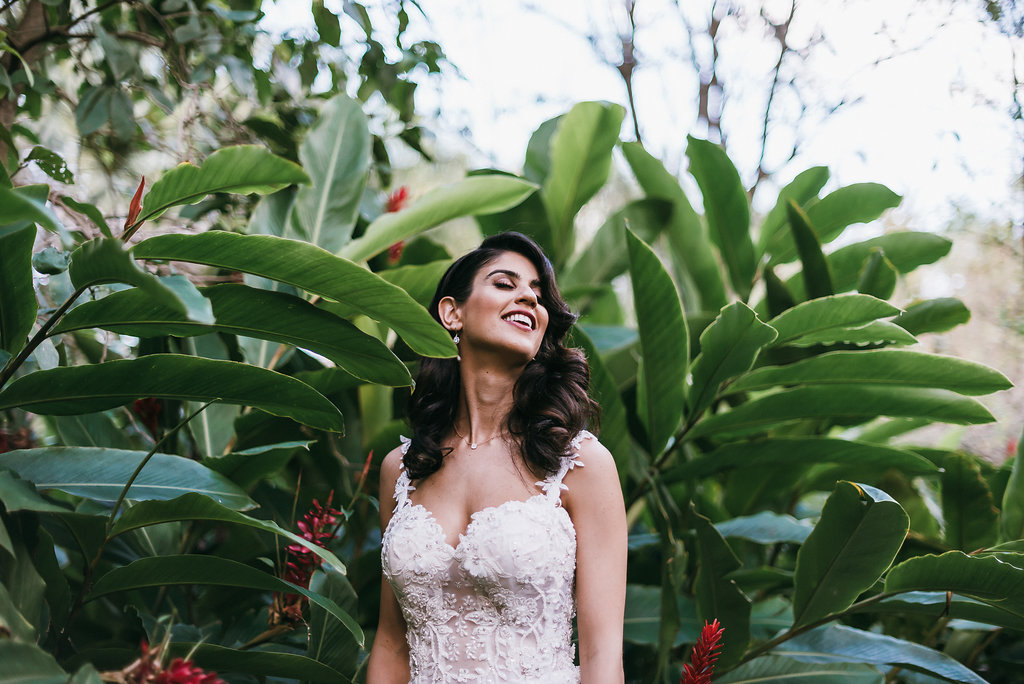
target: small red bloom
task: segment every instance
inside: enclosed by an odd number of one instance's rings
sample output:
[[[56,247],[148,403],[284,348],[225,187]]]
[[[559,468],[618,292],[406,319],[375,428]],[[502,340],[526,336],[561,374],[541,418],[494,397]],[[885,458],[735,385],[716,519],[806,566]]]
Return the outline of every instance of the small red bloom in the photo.
[[[217,677],[215,672],[208,673],[191,662],[180,658],[175,658],[168,668],[158,674],[154,680],[155,684],[227,684],[223,680]]]
[[[161,400],[150,397],[135,400],[132,405],[132,410],[140,419],[154,437],[156,436],[159,424],[158,419],[163,405]]]
[[[409,192],[407,186],[401,186],[389,195],[385,207],[385,213],[393,213],[402,210],[405,206],[409,197]]]
[[[333,490],[324,506],[314,499],[312,508],[296,524],[303,538],[322,548],[326,548],[337,531],[341,517],[341,512],[331,507]],[[286,546],[286,559],[283,580],[304,588],[308,588],[313,572],[321,566],[321,559],[307,547],[297,543]],[[304,596],[293,594],[275,594],[274,604],[270,612],[270,620],[272,624],[301,621],[303,606],[306,600]]]
[[[388,252],[388,262],[393,265],[399,261],[404,250],[405,242],[403,241],[398,241],[390,246]]]
[[[159,644],[152,649],[144,640],[141,644],[141,654],[139,658],[124,669],[115,673],[102,673],[101,678],[105,681],[116,681],[128,684],[227,684],[214,672],[206,672],[191,661],[176,657],[166,668],[162,662],[162,656],[167,643]]]
[[[712,677],[714,666],[720,654],[719,650],[722,645],[720,641],[724,631],[716,618],[710,625],[706,622],[701,632],[700,636],[691,653],[691,664],[685,664],[683,670],[680,684],[710,684]]]

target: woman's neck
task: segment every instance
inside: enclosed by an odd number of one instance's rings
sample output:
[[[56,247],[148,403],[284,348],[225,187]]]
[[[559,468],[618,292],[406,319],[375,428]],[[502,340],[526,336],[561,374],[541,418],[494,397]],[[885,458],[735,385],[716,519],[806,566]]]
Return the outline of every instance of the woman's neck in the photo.
[[[458,432],[468,443],[475,444],[491,440],[506,430],[506,419],[513,406],[513,391],[521,370],[498,369],[493,367],[478,367],[465,359],[461,366],[461,396],[455,426]]]

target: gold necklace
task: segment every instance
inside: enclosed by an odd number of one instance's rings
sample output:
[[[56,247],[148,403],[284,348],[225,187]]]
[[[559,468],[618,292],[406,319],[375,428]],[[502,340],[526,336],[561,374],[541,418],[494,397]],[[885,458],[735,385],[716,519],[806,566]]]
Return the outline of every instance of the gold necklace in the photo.
[[[459,437],[469,446],[471,450],[475,450],[480,446],[485,445],[496,438],[504,434],[504,432],[499,432],[490,438],[481,442],[472,442],[460,433],[456,425],[453,422],[453,429],[458,437]]]

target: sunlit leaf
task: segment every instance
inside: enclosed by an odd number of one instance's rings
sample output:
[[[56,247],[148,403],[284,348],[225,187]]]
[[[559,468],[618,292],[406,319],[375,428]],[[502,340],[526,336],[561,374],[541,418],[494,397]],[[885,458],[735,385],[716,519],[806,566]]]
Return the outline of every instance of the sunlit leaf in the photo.
[[[939,298],[910,303],[901,314],[894,318],[893,322],[915,335],[926,333],[944,332],[968,322],[971,316],[970,312],[960,300],[953,298]]]
[[[832,329],[862,326],[881,318],[889,317],[899,313],[899,309],[879,299],[864,294],[843,294],[807,301],[799,304],[766,322],[780,333],[771,346],[782,346],[809,335]]]

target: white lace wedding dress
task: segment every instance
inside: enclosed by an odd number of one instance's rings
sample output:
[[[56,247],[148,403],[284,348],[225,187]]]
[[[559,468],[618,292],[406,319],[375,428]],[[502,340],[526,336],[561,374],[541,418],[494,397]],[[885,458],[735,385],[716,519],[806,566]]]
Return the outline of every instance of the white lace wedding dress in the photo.
[[[565,473],[583,463],[577,459],[580,442],[594,436],[584,431],[574,438],[558,472],[536,484],[542,491],[526,501],[514,500],[476,512],[454,548],[447,543],[443,529],[426,508],[409,500],[409,492],[415,489],[403,467],[395,487],[396,509],[382,539],[382,570],[394,591],[407,624],[407,637],[410,649],[411,684],[579,684],[579,673],[574,661],[571,624],[575,611],[574,581],[576,549],[575,529],[560,500]],[[409,441],[403,437],[402,452],[408,451]]]

